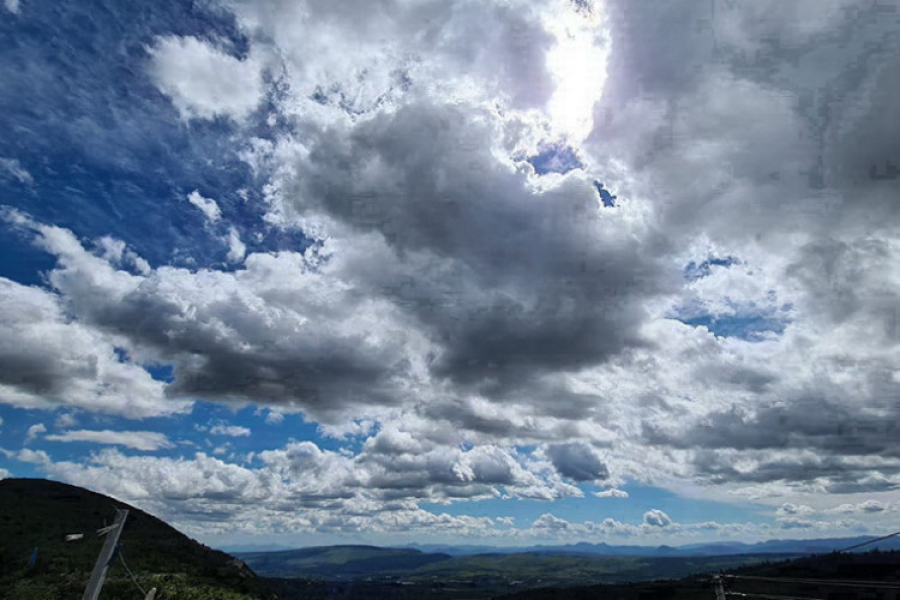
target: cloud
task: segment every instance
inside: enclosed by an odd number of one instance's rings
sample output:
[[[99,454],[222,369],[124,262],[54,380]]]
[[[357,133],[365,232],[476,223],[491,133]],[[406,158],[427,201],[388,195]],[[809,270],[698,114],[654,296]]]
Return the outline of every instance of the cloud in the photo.
[[[662,528],[672,525],[672,519],[664,512],[657,509],[652,509],[652,510],[645,512],[643,516],[643,521],[647,526]]]
[[[63,413],[58,416],[54,423],[54,427],[57,429],[67,429],[72,427],[76,425],[77,421],[74,415],[70,413]]]
[[[26,436],[24,443],[26,444],[34,440],[41,434],[45,433],[47,430],[46,426],[42,423],[38,423],[33,425],[28,428]]]
[[[785,503],[780,506],[776,512],[776,515],[780,517],[793,516],[802,516],[811,514],[815,512],[813,508],[807,505],[797,505],[790,503]]]
[[[233,226],[229,230],[227,241],[229,248],[227,256],[228,261],[234,263],[242,261],[246,253],[246,246],[242,241],[238,232]]]
[[[211,223],[215,223],[221,219],[221,211],[217,203],[212,199],[203,197],[196,189],[187,196],[188,201],[202,212],[206,218]]]
[[[189,403],[166,400],[163,393],[163,384],[154,380],[145,370],[129,362],[122,362],[116,354],[114,342],[102,332],[70,319],[64,310],[59,297],[43,289],[22,285],[0,277],[0,297],[5,308],[0,319],[0,386],[5,402],[21,407],[48,408],[63,405],[135,418],[183,411]],[[62,236],[68,241],[74,241],[67,233]]]
[[[10,177],[23,184],[33,184],[34,180],[30,173],[25,169],[17,159],[0,158],[0,176],[5,177]],[[17,12],[17,9],[10,8],[11,5],[18,5],[13,1],[7,0],[6,6],[10,12]]]
[[[209,433],[212,435],[220,435],[234,437],[246,437],[251,435],[251,431],[248,427],[229,425],[219,424],[210,428]]]
[[[629,498],[629,494],[626,491],[613,488],[611,489],[605,490],[598,492],[594,492],[593,495],[599,498]]]
[[[896,182],[887,171],[898,163],[897,128],[890,119],[899,65],[896,15],[842,1],[799,1],[784,11],[736,2],[713,13],[705,3],[610,0],[584,20],[570,4],[422,2],[403,7],[385,4],[344,4],[236,3],[231,8],[248,39],[245,50],[194,38],[156,37],[149,72],[184,120],[229,117],[248,124],[265,95],[266,125],[234,129],[234,142],[264,187],[266,227],[305,240],[309,247],[263,253],[242,226],[216,232],[229,248],[230,270],[143,263],[112,237],[93,245],[68,230],[13,216],[57,262],[43,289],[3,282],[9,323],[0,318],[0,389],[5,402],[28,407],[70,406],[138,417],[182,411],[195,399],[260,403],[282,413],[301,412],[338,440],[357,435],[366,450],[352,460],[303,445],[274,451],[265,459],[284,472],[333,468],[329,502],[356,485],[373,492],[352,496],[355,503],[511,496],[552,499],[581,493],[570,481],[603,481],[605,485],[691,480],[709,494],[783,495],[776,501],[788,526],[801,526],[803,506],[829,506],[819,495],[889,491],[900,485],[896,432],[900,337]],[[567,37],[591,44],[597,65],[570,122],[555,109],[573,74],[547,55],[564,47]],[[583,165],[565,174],[538,175],[528,159],[548,147],[569,148]],[[140,365],[172,365],[174,383],[156,382]],[[209,223],[222,219],[217,203],[193,194]],[[614,206],[605,205],[596,188],[600,182],[619,197]],[[439,525],[419,512],[408,512],[409,523]],[[270,98],[260,73],[278,73]],[[531,456],[512,448],[539,446]],[[595,128],[582,144],[581,127]]]
[[[836,514],[863,514],[874,515],[897,509],[896,505],[886,503],[876,500],[868,500],[855,504],[845,503],[833,508],[827,509],[822,512]]]
[[[602,459],[590,446],[582,443],[571,443],[569,444],[557,444],[548,446],[546,452],[553,464],[560,474],[575,481],[606,480],[609,476],[609,471]]]
[[[52,463],[50,456],[44,450],[33,450],[28,448],[24,448],[13,454],[14,458],[20,461],[33,464],[46,466]]]
[[[153,46],[148,49],[152,57],[150,74],[159,89],[169,97],[183,120],[197,119],[212,119],[217,116],[227,116],[240,121],[248,116],[259,104],[263,91],[261,67],[252,56],[240,59],[230,55],[195,37],[168,36],[157,38]]]
[[[270,425],[276,425],[281,424],[284,420],[284,415],[278,411],[268,410],[265,417],[265,422]]]
[[[72,430],[59,434],[52,434],[45,437],[47,441],[64,442],[86,442],[110,445],[118,445],[142,451],[153,451],[174,447],[166,435],[157,432],[143,431],[81,430]]]
[[[4,0],[4,5],[6,9],[10,12],[14,14],[18,14],[20,6],[19,0]]]

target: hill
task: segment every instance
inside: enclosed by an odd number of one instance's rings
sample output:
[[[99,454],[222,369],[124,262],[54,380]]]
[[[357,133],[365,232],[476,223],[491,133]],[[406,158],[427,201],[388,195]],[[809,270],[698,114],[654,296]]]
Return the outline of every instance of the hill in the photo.
[[[436,553],[427,554],[416,550],[347,545],[309,548],[270,552],[235,553],[243,561],[256,572],[267,577],[279,577],[288,578],[302,576],[336,581],[378,577],[388,577],[405,575],[418,568],[449,559],[449,555]]]
[[[41,479],[0,479],[0,597],[18,600],[80,600],[103,541],[95,531],[113,522],[116,508],[128,509],[129,514],[119,541],[122,556],[143,589],[158,587],[157,599],[208,600],[246,600],[272,598],[264,583],[240,561],[220,551],[209,548],[189,538],[161,520],[138,509],[103,495],[79,487]],[[102,600],[133,599],[141,595],[118,558],[110,567],[101,596]],[[83,534],[83,539],[65,542],[67,534]]]
[[[726,571],[720,574],[723,589],[730,597],[819,599],[840,600],[900,599],[900,551],[876,551],[862,553],[833,553],[783,561],[765,563]],[[715,597],[712,575],[690,577],[675,581],[660,581],[614,586],[546,587],[497,596],[498,600],[576,600],[592,598],[602,598],[612,600],[690,600]]]
[[[454,557],[444,554],[427,554],[416,550],[357,546],[334,546],[275,552],[243,553],[238,554],[250,567],[277,587],[283,598],[377,597],[386,598],[488,597],[494,594],[539,587],[570,587],[589,584],[630,582],[676,578],[773,560],[771,555],[676,557],[616,557],[545,552],[539,553],[487,554]]]

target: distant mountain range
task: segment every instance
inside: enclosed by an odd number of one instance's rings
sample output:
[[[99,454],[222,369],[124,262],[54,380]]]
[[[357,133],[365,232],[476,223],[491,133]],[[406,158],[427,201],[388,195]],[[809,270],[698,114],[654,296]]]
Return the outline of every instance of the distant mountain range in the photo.
[[[598,556],[669,557],[694,557],[732,555],[784,554],[809,555],[837,551],[872,540],[873,535],[847,538],[827,538],[806,540],[792,539],[778,539],[750,544],[736,541],[729,541],[673,546],[610,545],[602,542],[595,544],[583,542],[566,545],[539,545],[523,547],[506,547],[463,545],[432,545],[410,544],[402,547],[429,553],[440,553],[455,556],[466,556],[489,553],[494,554],[532,553],[575,554]],[[862,553],[874,549],[887,550],[900,550],[900,538],[891,538],[860,549]]]

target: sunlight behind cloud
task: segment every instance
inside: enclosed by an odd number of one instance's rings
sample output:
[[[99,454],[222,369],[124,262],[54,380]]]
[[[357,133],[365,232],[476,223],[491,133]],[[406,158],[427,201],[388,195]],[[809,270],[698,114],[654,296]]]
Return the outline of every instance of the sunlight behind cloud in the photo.
[[[609,37],[602,11],[599,6],[555,11],[547,20],[546,29],[555,36],[556,42],[546,57],[548,67],[555,80],[556,88],[548,107],[553,130],[575,142],[582,142],[593,129],[593,106],[601,97],[607,77],[606,67],[609,53]]]

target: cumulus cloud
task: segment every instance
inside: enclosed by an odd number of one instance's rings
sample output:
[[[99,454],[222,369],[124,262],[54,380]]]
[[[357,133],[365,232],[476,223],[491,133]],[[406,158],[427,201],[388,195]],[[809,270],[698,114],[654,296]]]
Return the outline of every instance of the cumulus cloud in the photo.
[[[813,508],[807,505],[798,505],[790,503],[785,503],[780,506],[776,512],[776,515],[780,517],[793,516],[800,516],[809,515],[815,512]]]
[[[26,444],[30,442],[35,440],[41,434],[45,433],[47,430],[46,426],[42,423],[38,423],[33,425],[28,428],[26,436],[24,442]]]
[[[196,38],[157,38],[152,49],[151,75],[185,120],[251,116],[264,94],[261,72],[278,71],[282,86],[270,101],[275,133],[242,132],[242,155],[265,184],[265,223],[285,233],[302,233],[310,245],[304,251],[248,252],[235,227],[224,238],[234,270],[131,267],[123,244],[109,240],[94,251],[68,230],[17,219],[57,261],[44,290],[4,281],[9,323],[0,322],[8,348],[0,361],[3,399],[20,406],[66,405],[141,415],[175,412],[192,398],[257,402],[283,413],[302,411],[336,438],[359,434],[365,450],[353,459],[300,444],[257,457],[280,472],[322,472],[331,501],[363,486],[379,498],[447,500],[503,495],[548,499],[580,494],[573,482],[599,481],[608,486],[689,479],[725,494],[808,495],[888,492],[900,486],[896,431],[900,334],[896,184],[887,167],[898,164],[897,119],[891,120],[898,68],[897,14],[882,13],[876,3],[798,1],[785,11],[735,2],[712,13],[706,3],[609,0],[588,17],[568,3],[367,3],[365,20],[354,3],[231,3],[252,48],[241,54]],[[566,48],[566,40],[588,44],[596,74],[566,118],[559,116],[559,92],[572,93],[565,61],[547,57]],[[582,165],[565,174],[538,175],[530,155],[568,143]],[[806,527],[806,507],[830,505],[792,496],[772,501],[784,527]],[[173,365],[173,383],[155,382],[139,365]],[[194,192],[192,201],[211,223],[222,218],[218,205]],[[642,527],[668,530],[674,525],[661,511],[647,512]],[[612,207],[598,192],[601,183],[619,196]],[[541,448],[531,457],[513,450],[528,443]],[[565,527],[549,517],[538,528]]]
[[[228,235],[227,242],[229,249],[227,256],[228,261],[234,263],[240,262],[245,257],[246,251],[246,246],[241,239],[238,231],[234,227],[230,227]]]
[[[118,445],[142,451],[153,451],[175,447],[165,434],[147,431],[123,431],[101,430],[71,430],[60,434],[53,434],[45,436],[45,440],[59,442],[86,442],[109,445]]]
[[[657,509],[652,509],[652,510],[645,512],[643,516],[643,523],[649,526],[662,528],[670,526],[672,522],[671,518],[664,512]]]
[[[221,212],[220,208],[215,200],[202,196],[196,189],[187,195],[187,200],[204,214],[205,218],[211,223],[215,223],[221,219]]]
[[[281,424],[284,420],[284,415],[276,411],[270,410],[266,412],[265,422],[270,425],[276,425]]]
[[[183,411],[188,403],[165,401],[162,383],[156,381],[140,366],[119,360],[114,341],[102,332],[73,320],[68,316],[59,297],[43,289],[22,285],[0,277],[0,296],[5,309],[0,317],[0,384],[4,401],[20,407],[49,408],[56,406],[72,406],[135,418]],[[63,237],[72,240],[67,232]]]
[[[237,58],[195,37],[168,36],[157,39],[149,49],[152,59],[150,73],[159,89],[170,98],[182,119],[187,120],[194,118],[211,119],[219,115],[241,120],[256,108],[261,99],[263,88],[261,67],[253,57]]]
[[[550,445],[546,451],[557,470],[564,476],[579,482],[594,480],[605,480],[609,475],[608,469],[600,456],[588,445],[580,443]]]
[[[629,494],[626,491],[613,488],[609,489],[598,492],[594,492],[593,495],[599,498],[629,498]]]

